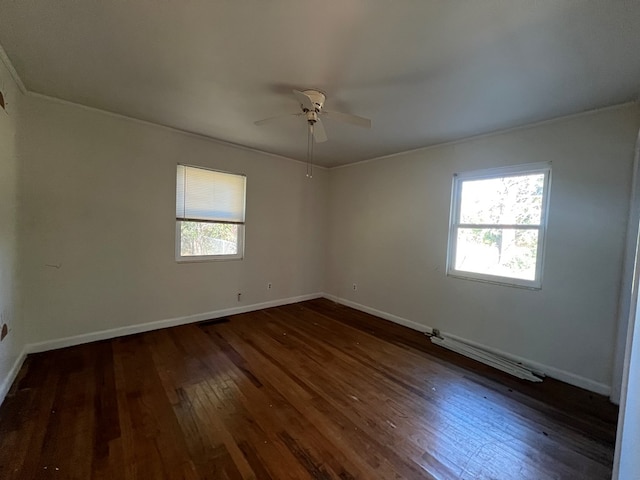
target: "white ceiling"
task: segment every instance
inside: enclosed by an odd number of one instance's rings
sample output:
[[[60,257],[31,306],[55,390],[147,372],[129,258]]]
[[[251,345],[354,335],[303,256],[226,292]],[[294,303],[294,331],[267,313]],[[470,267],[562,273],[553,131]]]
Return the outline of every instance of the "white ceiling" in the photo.
[[[303,0],[138,0],[134,1],[0,0],[0,41],[28,90],[299,159],[306,158],[305,121],[296,117],[257,128],[252,121],[299,109],[290,89],[319,88],[327,93],[326,107],[372,118],[372,131],[324,120],[330,140],[315,147],[318,162],[330,167],[637,99],[640,89],[640,1],[608,0],[438,0],[327,0],[314,2]]]

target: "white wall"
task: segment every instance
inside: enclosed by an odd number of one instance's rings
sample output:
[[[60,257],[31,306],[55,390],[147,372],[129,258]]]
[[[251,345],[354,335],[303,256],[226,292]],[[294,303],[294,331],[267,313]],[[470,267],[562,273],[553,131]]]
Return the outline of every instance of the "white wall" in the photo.
[[[610,388],[620,278],[628,208],[635,135],[640,124],[637,107],[629,105],[445,146],[420,150],[330,171],[330,211],[331,225],[327,279],[330,294],[353,303],[443,331],[546,366],[549,374],[606,394]],[[455,172],[542,161],[553,161],[547,245],[542,291],[534,291],[447,277],[445,273],[452,176]],[[358,291],[352,289],[352,283],[358,283]]]
[[[305,177],[305,164],[218,143],[199,137],[31,95],[25,98],[25,134],[20,146],[23,165],[18,189],[23,210],[20,232],[22,246],[21,265],[25,295],[23,314],[28,323],[28,343],[36,343],[99,331],[323,292],[323,271],[327,224],[327,171],[317,168],[311,181]],[[247,175],[246,246],[244,260],[178,264],[175,260],[175,180],[178,161]],[[237,293],[242,291],[242,302],[237,302]]]
[[[18,156],[16,143],[19,108],[21,104],[21,94],[2,61],[0,61],[0,89],[4,94],[7,105],[7,111],[0,109],[0,326],[4,323],[8,324],[9,332],[5,339],[0,342],[0,403],[9,387],[24,345],[24,325],[18,316],[17,299],[17,245],[17,196]]]

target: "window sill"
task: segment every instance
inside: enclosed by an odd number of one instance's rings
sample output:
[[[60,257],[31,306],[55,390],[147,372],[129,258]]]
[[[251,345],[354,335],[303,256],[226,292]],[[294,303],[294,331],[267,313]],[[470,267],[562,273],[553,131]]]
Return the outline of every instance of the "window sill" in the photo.
[[[522,283],[514,283],[513,279],[507,277],[489,276],[475,276],[471,273],[461,272],[456,271],[454,272],[447,272],[447,276],[453,278],[497,285],[501,286],[537,291],[543,290],[541,286],[532,282],[530,284]]]
[[[223,262],[243,260],[243,256],[208,256],[204,257],[200,256],[198,257],[178,257],[175,259],[177,263],[195,263],[218,262]]]

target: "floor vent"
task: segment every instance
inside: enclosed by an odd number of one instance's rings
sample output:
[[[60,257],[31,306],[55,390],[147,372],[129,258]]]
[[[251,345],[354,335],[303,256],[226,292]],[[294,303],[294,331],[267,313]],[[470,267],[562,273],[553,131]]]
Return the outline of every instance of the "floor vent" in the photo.
[[[462,342],[457,340],[446,338],[439,336],[430,336],[432,343],[443,347],[463,355],[520,378],[535,382],[542,382],[544,374],[532,371],[519,363],[506,358]]]
[[[229,322],[230,321],[228,317],[222,317],[214,319],[206,320],[199,322],[198,321],[198,326],[203,327],[211,326]]]

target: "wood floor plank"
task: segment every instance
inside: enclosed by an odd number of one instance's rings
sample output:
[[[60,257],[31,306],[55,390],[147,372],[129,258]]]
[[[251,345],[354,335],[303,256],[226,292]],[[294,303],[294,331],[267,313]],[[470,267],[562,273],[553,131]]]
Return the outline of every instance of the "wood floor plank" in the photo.
[[[245,390],[245,398],[244,403],[254,416],[267,419],[269,429],[278,430],[278,436],[291,452],[312,476],[326,476],[323,463],[326,463],[326,468],[339,478],[354,478],[353,472],[358,472],[357,468],[344,453],[319,431],[293,403],[280,392],[290,392],[290,377],[285,377],[285,384],[280,383],[276,375],[267,375],[259,379],[260,388],[250,389]],[[253,364],[259,364],[262,372],[268,359],[261,357],[256,361],[254,356],[241,349],[241,345],[237,344],[242,353],[235,349],[236,355],[240,355],[244,360],[244,364],[249,367]],[[301,447],[295,438],[304,438],[305,446]],[[230,334],[226,331],[224,337]],[[324,459],[321,463],[318,459]],[[232,336],[229,340],[234,341]]]
[[[433,345],[422,334],[323,299],[232,316],[222,322],[203,322],[29,356],[0,411],[0,479],[213,479],[220,480],[341,479],[605,479],[611,476],[617,409],[604,398],[548,378],[539,385],[523,381]]]
[[[266,469],[273,478],[308,478],[302,466],[298,464],[277,435],[277,430],[268,428],[268,418],[257,417],[250,411],[251,407],[245,399],[245,393],[252,388],[263,387],[236,352],[225,351],[203,332],[196,332],[189,340],[190,350],[198,355],[207,366],[214,381],[208,380],[194,386],[203,409],[217,414],[222,418],[226,429],[232,432],[238,444],[243,442],[253,445],[256,458],[273,459]],[[187,388],[188,393],[193,389]],[[217,353],[211,355],[212,351]]]
[[[261,370],[267,380],[264,387],[270,390],[271,399],[269,407],[275,406],[274,415],[290,431],[298,432],[311,440],[313,436],[319,444],[324,443],[324,448],[326,452],[322,457],[331,461],[335,459],[342,465],[333,467],[334,471],[339,471],[339,478],[348,478],[353,475],[357,478],[376,478],[376,472],[363,465],[362,460],[358,455],[349,456],[351,446],[343,441],[341,430],[332,426],[330,418],[323,418],[311,405],[314,395],[305,390],[304,383],[289,371],[280,368],[280,364],[269,356],[261,354],[258,349],[250,347],[250,340],[239,340],[238,347],[249,361],[261,365]],[[225,332],[225,337],[233,341],[233,332]],[[279,410],[283,410],[282,414],[278,415]],[[357,472],[365,472],[362,476]]]
[[[353,393],[357,393],[352,386],[344,383],[335,374],[343,370],[338,368],[324,369],[316,369],[312,359],[305,358],[296,363],[293,359],[288,359],[286,352],[281,352],[281,356],[290,363],[289,370],[297,374],[316,401],[323,399],[325,403],[323,408],[327,409],[332,408],[334,418],[340,412],[347,412],[342,421],[349,421],[354,432],[367,437],[366,442],[374,442],[376,437],[385,437],[380,430],[371,435],[371,431],[378,423],[371,417],[375,415],[373,410],[354,408]],[[393,451],[387,448],[382,444],[378,444],[376,449],[385,452],[384,460],[388,462],[395,462],[394,468],[399,471],[403,471],[408,478],[413,478],[419,474],[420,467],[404,460]],[[281,340],[288,344],[291,352],[294,352],[295,339],[290,328],[287,340]],[[396,445],[398,449],[402,446],[411,451],[411,447],[402,437]],[[356,373],[352,372],[351,379],[355,380]],[[327,372],[332,372],[333,376]]]
[[[381,387],[393,388],[398,386],[385,384],[385,378],[374,375],[359,375],[352,373],[349,377],[350,385],[334,379],[334,383],[338,383],[338,391],[346,393],[342,397],[343,401],[338,408],[355,411],[357,420],[363,420],[363,429],[375,437],[379,437],[391,434],[389,428],[398,428],[398,432],[405,441],[395,445],[397,449],[403,446],[413,457],[417,454],[416,450],[417,445],[411,444],[409,432],[416,427],[415,415],[411,415],[411,424],[401,418],[395,418],[395,424],[388,420],[378,418],[380,411],[374,407],[382,401],[388,402],[392,399],[382,399],[374,393]],[[486,425],[481,425],[475,429],[472,425],[466,425],[465,435],[470,430],[476,432],[473,440],[484,446],[484,451],[488,450],[487,446],[502,442],[505,446],[503,450],[508,453],[509,449],[523,447],[518,442],[517,438],[496,437]],[[338,350],[333,353],[334,363],[329,371],[344,370],[371,373],[371,369],[364,369],[353,363],[348,355],[340,359],[342,353]],[[465,411],[455,412],[459,417],[449,422],[453,427],[464,420]],[[468,454],[481,450],[468,441],[462,445],[469,450]],[[296,336],[290,327],[287,341],[291,344],[296,343]],[[321,378],[320,385],[331,385],[331,378]],[[301,342],[301,347],[312,342],[311,338],[304,338]],[[434,401],[429,395],[420,395],[423,400]],[[332,398],[333,391],[325,392],[325,397]],[[396,395],[402,395],[402,390],[394,389]],[[356,397],[357,392],[366,392],[364,396]],[[452,433],[450,427],[442,437]],[[412,388],[413,394],[421,394],[418,390]],[[341,359],[346,365],[335,364]],[[407,398],[403,403],[407,405],[411,399]],[[376,415],[370,416],[369,412],[376,411]],[[424,431],[429,437],[433,432]],[[464,450],[461,457],[466,458]],[[522,470],[525,466],[521,465],[518,469]],[[523,462],[528,464],[528,459]],[[464,466],[459,468],[464,471]],[[422,433],[419,437],[425,437]],[[460,446],[456,450],[462,450]]]

